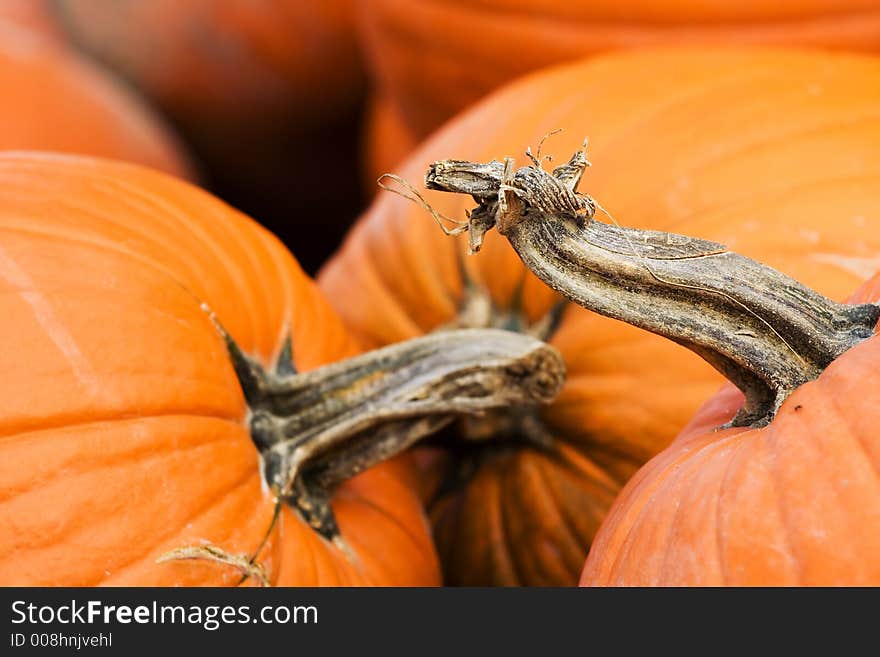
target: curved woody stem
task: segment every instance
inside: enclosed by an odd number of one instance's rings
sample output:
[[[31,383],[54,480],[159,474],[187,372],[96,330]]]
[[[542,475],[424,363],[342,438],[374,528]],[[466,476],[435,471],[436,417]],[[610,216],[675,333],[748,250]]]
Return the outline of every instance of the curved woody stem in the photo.
[[[666,232],[632,229],[599,222],[594,217],[597,205],[591,197],[575,192],[587,163],[584,147],[565,164],[548,173],[535,163],[515,170],[511,159],[480,164],[450,159],[433,163],[425,176],[426,188],[472,195],[478,206],[470,213],[469,233],[472,253],[479,250],[484,233],[494,227],[505,236],[528,268],[549,286],[585,308],[669,338],[703,357],[744,392],[747,402],[730,424],[737,426],[760,426],[768,423],[787,396],[798,386],[817,377],[837,356],[871,335],[880,315],[880,305],[847,305],[834,302],[775,270],[729,250],[721,244]]]
[[[552,401],[564,382],[566,368],[557,350],[531,337],[495,329],[446,331],[396,344],[304,373],[295,373],[290,362],[291,349],[287,347],[274,371],[269,371],[243,353],[229,335],[222,332],[250,410],[249,421],[251,436],[261,455],[265,479],[280,501],[290,504],[317,532],[334,541],[340,536],[329,502],[335,486],[377,463],[392,457],[457,418],[506,407],[535,405]]]

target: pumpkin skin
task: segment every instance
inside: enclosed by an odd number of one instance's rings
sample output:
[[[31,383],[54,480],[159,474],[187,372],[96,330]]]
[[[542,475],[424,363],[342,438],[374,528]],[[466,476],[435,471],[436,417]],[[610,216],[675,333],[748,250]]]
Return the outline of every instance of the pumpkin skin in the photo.
[[[360,28],[373,75],[381,89],[395,100],[409,130],[421,139],[447,119],[501,85],[525,73],[559,63],[610,50],[671,45],[795,45],[870,51],[880,49],[880,5],[874,0],[788,0],[770,3],[760,0],[745,0],[734,3],[711,0],[583,0],[569,3],[549,0],[426,0],[415,5],[404,0],[367,0],[361,15]]]
[[[179,121],[209,129],[234,127],[258,133],[261,126],[274,131],[273,121],[326,122],[328,116],[346,109],[358,99],[363,80],[355,43],[351,1],[339,0],[305,3],[295,0],[264,0],[245,2],[238,0],[137,0],[120,3],[115,0],[55,0],[56,15],[75,42],[126,77]]]
[[[49,5],[49,0],[4,0],[0,5],[0,20],[13,23],[19,26],[33,31],[53,40],[60,40],[62,35]]]
[[[99,156],[129,161],[149,166],[183,178],[193,178],[188,161],[168,128],[135,97],[104,73],[65,48],[22,27],[0,21],[0,86],[4,100],[0,109],[0,150],[45,150]]]
[[[880,361],[880,342],[876,336],[843,353],[815,380],[800,387],[787,399],[770,425],[759,429],[714,429],[730,419],[743,400],[741,393],[730,385],[706,403],[674,443],[642,468],[620,494],[596,538],[581,579],[581,585],[668,586],[879,586],[880,580],[880,434],[876,415],[880,409],[880,389],[875,380]],[[871,280],[850,300],[855,303],[880,301],[880,275]]]
[[[223,341],[200,304],[207,303],[242,348],[265,363],[274,362],[286,332],[291,332],[295,364],[301,371],[353,354],[357,349],[317,290],[279,241],[252,221],[196,187],[140,167],[87,158],[7,153],[0,155],[0,289],[4,370],[0,419],[0,583],[7,585],[235,585],[241,576],[232,568],[202,561],[154,562],[169,549],[210,542],[232,553],[251,554],[267,531],[273,508],[245,422],[246,405]],[[406,459],[377,466],[343,485],[332,502],[341,531],[357,558],[355,563],[286,508],[262,558],[272,583],[281,585],[434,584],[439,579],[437,561]]]
[[[369,100],[366,112],[363,139],[363,155],[364,183],[367,194],[371,196],[377,191],[376,179],[384,173],[395,170],[402,162],[405,156],[415,149],[418,144],[417,140],[407,129],[392,100],[383,94],[373,94]]]
[[[431,161],[450,158],[481,162],[518,154],[553,128],[566,128],[544,146],[561,161],[590,136],[589,168],[580,187],[612,211],[622,225],[661,229],[717,241],[788,274],[833,298],[841,298],[880,266],[880,132],[879,63],[869,57],[776,50],[678,49],[614,54],[540,73],[507,87],[454,120],[422,146],[397,173],[417,183]],[[638,467],[672,440],[696,410],[721,385],[721,377],[701,359],[669,341],[571,306],[549,341],[564,355],[569,379],[559,396],[540,416],[556,438],[556,455],[512,444],[488,451],[468,483],[434,502],[430,511],[447,582],[457,584],[576,584],[593,535],[614,497]],[[427,212],[387,193],[378,198],[319,276],[319,283],[352,331],[371,346],[399,341],[434,329],[455,318],[463,294],[457,259],[467,245],[442,234]],[[463,260],[470,277],[487,290],[498,309],[509,310],[518,284],[522,280],[524,312],[532,323],[545,315],[557,298],[529,273],[503,238],[491,231],[480,254]],[[425,192],[430,204],[448,216],[460,219],[471,205],[463,196]]]

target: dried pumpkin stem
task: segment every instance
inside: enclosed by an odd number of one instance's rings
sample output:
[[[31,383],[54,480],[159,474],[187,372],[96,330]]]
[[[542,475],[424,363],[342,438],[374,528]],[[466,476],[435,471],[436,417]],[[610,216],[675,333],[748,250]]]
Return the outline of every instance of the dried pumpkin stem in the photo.
[[[155,563],[163,563],[172,561],[191,560],[208,561],[229,566],[241,572],[242,578],[240,583],[249,578],[255,579],[261,586],[266,587],[270,586],[268,575],[262,565],[246,555],[234,554],[229,553],[217,546],[211,545],[204,545],[200,546],[187,546],[174,549],[163,554],[157,559]]]
[[[760,426],[769,422],[786,397],[798,386],[817,377],[838,355],[872,335],[880,313],[880,306],[837,304],[776,270],[728,250],[721,244],[665,232],[624,228],[595,220],[596,202],[576,189],[587,163],[583,148],[568,163],[549,172],[536,165],[514,169],[513,160],[476,163],[454,160],[439,161],[430,166],[425,179],[426,188],[471,195],[479,205],[470,214],[471,251],[478,251],[486,231],[494,227],[505,236],[527,267],[549,286],[585,308],[669,338],[699,354],[746,393],[746,403],[731,423],[737,426]]]
[[[261,453],[266,481],[279,497],[295,509],[315,529],[330,540],[340,536],[329,502],[335,486],[373,465],[396,455],[461,415],[475,415],[510,406],[530,406],[552,401],[564,382],[564,364],[557,350],[531,337],[498,329],[445,331],[387,347],[305,373],[280,375],[281,367],[269,372],[242,352],[225,332],[228,348],[249,406],[251,436]]]

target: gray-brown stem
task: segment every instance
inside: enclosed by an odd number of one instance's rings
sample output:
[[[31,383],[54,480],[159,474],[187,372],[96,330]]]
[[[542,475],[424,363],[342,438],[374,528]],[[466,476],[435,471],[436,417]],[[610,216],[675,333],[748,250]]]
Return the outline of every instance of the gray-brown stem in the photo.
[[[566,164],[550,173],[535,165],[514,170],[512,159],[484,164],[450,160],[433,163],[426,176],[426,188],[469,194],[478,202],[469,222],[472,252],[480,249],[483,233],[495,226],[509,241],[527,267],[551,287],[583,307],[664,336],[695,351],[740,388],[746,395],[746,404],[731,424],[741,426],[761,426],[770,420],[786,397],[798,386],[817,377],[838,355],[872,335],[880,313],[880,305],[843,305],[830,300],[777,271],[731,251],[720,244],[670,233],[624,228],[594,220],[596,201],[575,191],[587,162],[583,148]]]
[[[531,337],[500,330],[449,330],[394,345],[303,373],[294,373],[290,364],[290,347],[286,346],[275,372],[270,372],[242,353],[232,339],[226,336],[227,345],[250,410],[250,433],[261,454],[266,480],[280,498],[292,506],[318,531],[332,540],[339,533],[329,505],[330,497],[336,485],[377,463],[394,456],[461,415],[476,415],[499,408],[552,402],[565,380],[564,363],[555,349]]]

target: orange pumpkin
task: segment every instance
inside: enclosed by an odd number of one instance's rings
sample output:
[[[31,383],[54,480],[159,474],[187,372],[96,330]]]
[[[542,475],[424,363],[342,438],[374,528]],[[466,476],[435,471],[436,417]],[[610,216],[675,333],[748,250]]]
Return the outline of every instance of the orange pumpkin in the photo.
[[[358,97],[362,86],[360,64],[353,35],[352,2],[339,0],[305,3],[295,0],[244,2],[237,0],[138,0],[122,2],[115,0],[56,0],[57,16],[75,43],[122,73],[179,121],[204,131],[234,128],[257,135],[278,131],[277,121],[325,123],[330,115],[348,109]]]
[[[787,0],[769,3],[762,0],[745,0],[735,3],[712,0],[584,0],[565,2],[545,0],[426,0],[416,3],[399,0],[366,0],[360,26],[373,75],[381,89],[394,101],[408,131],[420,140],[447,119],[514,77],[551,65],[614,49],[696,44],[778,44],[872,51],[880,50],[880,7],[876,0]]]
[[[0,20],[12,23],[33,31],[53,40],[62,38],[61,32],[49,5],[49,0],[4,0],[0,5]]]
[[[880,266],[880,121],[880,62],[870,57],[775,50],[694,49],[619,53],[544,72],[507,87],[450,123],[416,152],[398,173],[410,181],[420,181],[430,161],[452,158],[481,162],[518,154],[553,128],[566,128],[543,148],[567,158],[588,134],[592,163],[580,187],[612,211],[622,225],[671,230],[721,242],[741,253],[766,263],[837,299]],[[465,423],[447,436],[445,480],[430,507],[447,582],[459,584],[575,584],[596,531],[615,496],[638,467],[671,441],[701,403],[716,390],[722,379],[699,358],[663,339],[571,306],[554,327],[552,311],[559,298],[526,271],[504,239],[491,233],[478,257],[465,257],[466,243],[445,237],[424,210],[387,193],[378,198],[319,276],[319,283],[348,326],[371,347],[395,342],[450,324],[492,323],[517,330],[539,328],[565,357],[569,377],[561,395],[537,418],[544,429],[543,441],[518,418],[497,418],[480,426]],[[428,192],[425,196],[438,211],[460,220],[473,204],[467,198]]]
[[[880,363],[880,339],[875,336],[841,355],[815,380],[805,384],[789,396],[768,427],[715,430],[731,418],[742,402],[742,393],[730,386],[708,401],[674,443],[642,468],[621,493],[596,537],[581,579],[582,585],[737,586],[759,585],[880,586],[880,434],[877,413],[880,408],[880,388],[875,381]],[[875,276],[850,300],[854,303],[880,302],[880,278]]]
[[[201,190],[167,176],[131,165],[61,155],[0,154],[0,340],[4,348],[0,403],[0,583],[24,585],[156,585],[235,584],[241,579],[237,569],[204,561],[155,562],[170,549],[209,542],[232,554],[251,554],[266,533],[275,507],[259,473],[258,455],[245,424],[246,405],[225,345],[201,303],[206,301],[243,350],[265,364],[277,356],[286,332],[291,335],[295,365],[303,371],[354,353],[355,346],[317,290],[280,243],[252,221]],[[435,584],[439,576],[427,526],[406,461],[392,461],[371,469],[342,486],[332,501],[339,527],[354,557],[319,536],[286,506],[261,558],[270,582],[296,585]]]
[[[381,94],[374,94],[370,99],[366,112],[362,152],[365,185],[368,194],[372,195],[377,191],[376,180],[382,173],[395,170],[402,162],[404,156],[412,151],[417,145],[417,141],[407,130],[392,101]]]
[[[139,163],[185,178],[193,177],[190,167],[177,142],[163,123],[123,87],[87,62],[62,47],[18,26],[0,22],[0,89],[4,98],[0,110],[0,150],[47,150],[100,156]]]
[[[124,77],[175,121],[202,165],[211,190],[258,219],[287,243],[297,243],[302,234],[309,234],[311,247],[298,255],[305,269],[314,272],[333,250],[361,207],[357,143],[360,103],[364,87],[362,67],[354,33],[352,0],[305,2],[301,0],[129,0],[55,0],[56,15],[73,43]]]

